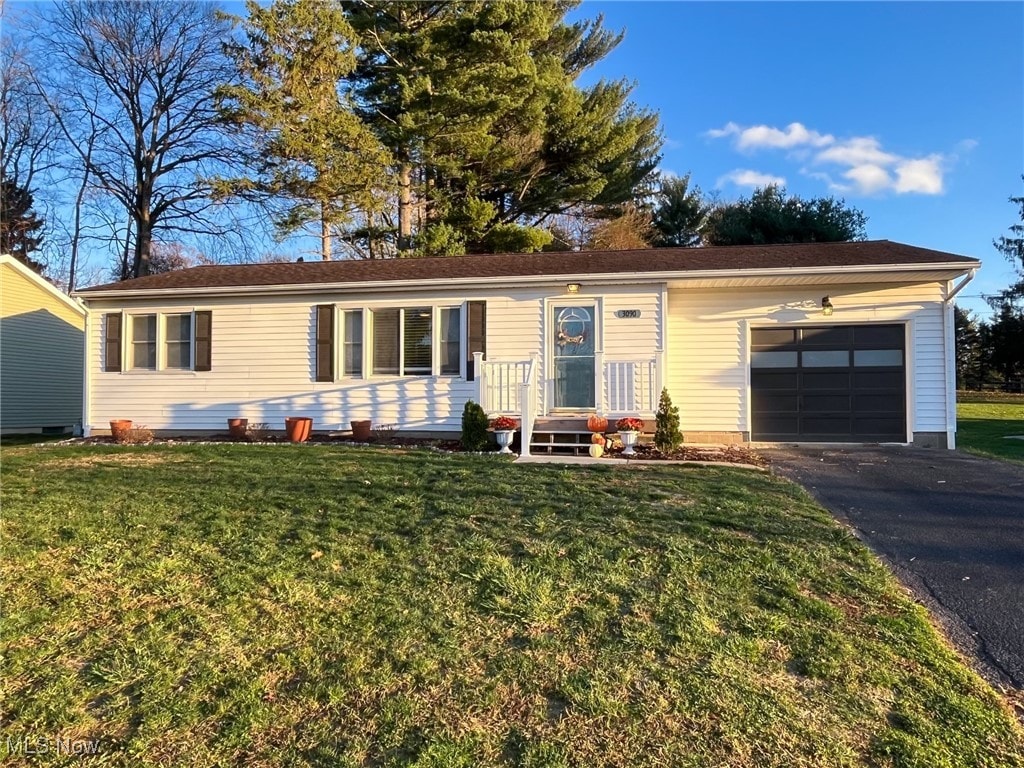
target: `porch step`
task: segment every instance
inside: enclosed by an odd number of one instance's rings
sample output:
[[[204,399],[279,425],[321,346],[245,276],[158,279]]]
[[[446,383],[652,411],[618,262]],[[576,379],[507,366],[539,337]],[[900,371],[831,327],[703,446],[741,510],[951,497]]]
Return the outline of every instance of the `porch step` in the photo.
[[[542,429],[534,428],[530,445],[531,453],[537,454],[586,455],[589,451],[591,436],[589,431],[550,429]]]

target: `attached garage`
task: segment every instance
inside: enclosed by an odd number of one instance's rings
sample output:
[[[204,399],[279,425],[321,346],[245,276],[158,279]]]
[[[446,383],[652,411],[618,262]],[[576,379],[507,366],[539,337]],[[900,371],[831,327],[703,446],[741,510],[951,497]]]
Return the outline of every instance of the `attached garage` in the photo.
[[[902,324],[832,325],[751,328],[750,367],[752,439],[758,441],[842,442],[907,442],[906,326]]]

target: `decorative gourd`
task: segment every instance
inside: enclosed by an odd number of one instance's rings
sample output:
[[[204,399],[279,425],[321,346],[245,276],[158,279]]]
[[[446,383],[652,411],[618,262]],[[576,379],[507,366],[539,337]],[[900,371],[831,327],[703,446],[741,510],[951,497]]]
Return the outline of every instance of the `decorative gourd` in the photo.
[[[602,433],[607,431],[608,427],[608,419],[597,415],[591,415],[587,420],[587,427],[589,431],[596,433]]]
[[[605,437],[598,433],[596,433],[591,436],[590,444],[599,445],[604,447],[605,443]]]

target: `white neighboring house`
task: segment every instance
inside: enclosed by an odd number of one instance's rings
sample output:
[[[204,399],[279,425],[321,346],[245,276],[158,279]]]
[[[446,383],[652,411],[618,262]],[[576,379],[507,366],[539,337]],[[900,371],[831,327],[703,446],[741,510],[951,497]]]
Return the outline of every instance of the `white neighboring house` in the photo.
[[[20,433],[67,433],[82,423],[85,308],[11,255],[3,254],[0,258],[0,430],[3,434]]]
[[[88,431],[106,431],[109,420],[126,418],[162,433],[225,431],[226,419],[240,416],[281,429],[285,416],[312,416],[315,430],[347,430],[351,420],[365,419],[416,434],[458,434],[466,400],[479,401],[490,414],[520,415],[536,443],[556,442],[536,435],[593,415],[653,417],[663,385],[680,411],[684,440],[691,442],[886,442],[955,447],[955,402],[953,298],[981,264],[975,259],[886,241],[841,243],[471,256],[431,259],[205,266],[85,289],[77,293],[88,305],[85,420]]]

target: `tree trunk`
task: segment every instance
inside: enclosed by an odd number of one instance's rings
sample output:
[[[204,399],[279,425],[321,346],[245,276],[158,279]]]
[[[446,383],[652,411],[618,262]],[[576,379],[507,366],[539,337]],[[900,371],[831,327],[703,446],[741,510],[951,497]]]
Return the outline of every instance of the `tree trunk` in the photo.
[[[152,225],[148,209],[136,216],[136,235],[132,277],[140,277],[150,273],[152,238]]]
[[[399,252],[411,250],[412,221],[411,184],[411,163],[403,160],[399,167],[398,183],[399,187],[399,227],[398,248]]]
[[[133,220],[129,218],[126,229],[121,258],[121,280],[131,279],[132,275],[129,267],[131,251]]]
[[[321,202],[321,256],[323,261],[330,261],[332,245],[331,237],[330,224],[328,218],[328,204],[325,202]]]

